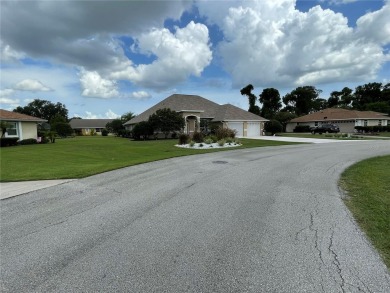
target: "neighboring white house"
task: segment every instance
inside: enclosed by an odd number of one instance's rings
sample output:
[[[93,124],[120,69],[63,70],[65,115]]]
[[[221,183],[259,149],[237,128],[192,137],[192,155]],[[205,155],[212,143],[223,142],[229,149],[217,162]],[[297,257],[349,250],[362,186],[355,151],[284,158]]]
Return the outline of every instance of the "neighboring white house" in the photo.
[[[149,117],[159,109],[168,108],[181,114],[185,120],[184,132],[190,134],[201,129],[201,125],[212,124],[226,128],[236,130],[237,136],[244,137],[253,137],[262,135],[262,131],[264,127],[264,122],[269,121],[266,119],[237,107],[230,104],[221,105],[199,96],[193,95],[174,94],[155,105],[124,124],[127,130],[132,130],[133,126],[142,121],[147,121]]]
[[[0,120],[7,122],[8,127],[7,128],[4,137],[17,137],[21,140],[28,139],[32,138],[37,139],[37,123],[47,122],[47,120],[27,115],[23,114],[0,109]],[[0,130],[1,136],[3,136],[2,130]]]
[[[371,111],[364,111],[350,110],[338,108],[328,108],[310,114],[293,119],[287,123],[286,132],[293,132],[294,128],[298,125],[307,125],[313,127],[328,123],[333,123],[338,125],[340,129],[340,132],[349,133],[353,133],[355,130],[355,126],[385,126],[390,125],[390,117],[382,113],[375,112]]]

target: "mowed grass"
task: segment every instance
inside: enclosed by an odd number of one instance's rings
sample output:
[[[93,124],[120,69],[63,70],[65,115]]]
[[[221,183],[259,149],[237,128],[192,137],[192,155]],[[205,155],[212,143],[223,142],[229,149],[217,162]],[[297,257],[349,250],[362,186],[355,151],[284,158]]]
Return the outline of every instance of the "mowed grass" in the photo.
[[[13,147],[0,148],[1,166],[0,181],[4,182],[33,180],[56,179],[81,178],[100,173],[120,168],[148,162],[170,158],[174,157],[237,149],[237,148],[230,148],[206,150],[189,149],[179,148],[174,146],[179,140],[167,140],[133,141],[128,139],[113,137],[103,137],[79,137],[64,139],[59,139],[53,144],[28,145]],[[293,143],[283,142],[269,141],[242,139],[243,146],[239,148],[245,148],[271,146],[285,145]]]
[[[390,156],[383,156],[370,159],[357,163],[348,169],[342,174],[340,182],[341,187],[346,191],[348,196],[344,201],[353,214],[356,220],[371,240],[373,244],[378,250],[383,258],[388,268],[390,268],[390,175]]]

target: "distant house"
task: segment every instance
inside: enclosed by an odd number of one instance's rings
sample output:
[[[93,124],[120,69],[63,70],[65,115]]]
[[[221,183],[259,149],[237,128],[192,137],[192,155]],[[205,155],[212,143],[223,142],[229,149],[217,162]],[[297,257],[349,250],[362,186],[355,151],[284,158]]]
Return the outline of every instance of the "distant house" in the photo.
[[[268,120],[230,104],[220,105],[216,103],[197,95],[192,95],[174,94],[160,102],[124,124],[127,130],[131,130],[138,123],[142,121],[147,121],[149,117],[159,109],[168,108],[181,114],[185,120],[185,125],[183,132],[190,134],[196,131],[201,131],[201,128],[206,128],[212,124],[216,126],[233,129],[237,131],[237,136],[244,137],[252,137],[262,135],[263,126],[264,122]]]
[[[390,117],[382,113],[375,112],[371,111],[364,111],[350,110],[338,108],[330,108],[319,111],[303,116],[293,119],[287,123],[286,132],[293,132],[294,128],[298,125],[307,125],[313,127],[321,125],[327,123],[334,123],[338,125],[340,129],[340,132],[351,133],[355,131],[355,126],[385,126],[390,125]]]
[[[4,137],[17,137],[21,140],[33,138],[34,139],[38,139],[37,132],[37,127],[38,123],[48,122],[47,120],[27,115],[23,114],[0,109],[0,120],[7,122],[8,126],[4,135]],[[2,130],[0,130],[2,137],[3,135]]]
[[[106,124],[113,121],[115,119],[71,119],[69,123],[72,129],[74,130],[76,134],[83,135],[89,135],[94,131],[97,135],[101,135],[102,130],[106,128]]]

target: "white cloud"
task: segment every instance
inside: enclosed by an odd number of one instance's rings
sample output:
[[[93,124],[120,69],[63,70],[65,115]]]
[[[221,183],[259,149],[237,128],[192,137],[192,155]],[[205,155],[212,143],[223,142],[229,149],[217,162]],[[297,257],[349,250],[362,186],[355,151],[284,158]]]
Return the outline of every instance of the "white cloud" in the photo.
[[[120,118],[120,115],[119,115],[115,113],[110,109],[103,115],[101,114],[93,114],[93,113],[89,111],[85,111],[84,115],[80,115],[76,113],[71,117],[79,117],[83,119],[113,119]]]
[[[22,58],[25,57],[25,54],[16,51],[12,49],[9,45],[5,45],[3,41],[0,40],[0,60],[3,62],[16,62]]]
[[[15,92],[13,89],[2,89],[4,90],[0,90],[0,97],[8,98],[9,97]]]
[[[361,17],[357,21],[357,33],[360,37],[368,42],[374,42],[378,44],[386,45],[390,44],[390,1],[389,0],[380,10],[373,12],[368,13]]]
[[[115,113],[110,109],[105,113],[106,118],[111,119],[115,119],[120,118],[120,115],[119,115]]]
[[[4,98],[0,98],[0,103],[3,104],[18,104],[20,101],[17,99]]]
[[[387,40],[390,36],[387,30],[390,19],[385,17],[388,8],[383,8],[380,12],[369,14],[362,18],[358,24],[360,31],[354,31],[348,24],[348,20],[341,14],[316,6],[306,12],[301,12],[295,9],[295,0],[279,0],[277,1],[259,1],[241,2],[242,6],[230,7],[225,17],[221,20],[219,11],[214,15],[215,11],[203,6],[200,10],[207,15],[208,19],[219,23],[225,38],[219,43],[218,48],[225,69],[231,74],[233,81],[233,86],[238,87],[251,83],[256,86],[292,86],[310,84],[316,85],[320,83],[374,79],[382,64],[388,57],[383,53],[383,49],[380,44]],[[226,1],[221,10],[226,9],[226,5],[234,6],[235,2]],[[366,37],[373,28],[378,36]],[[379,24],[386,29],[379,30]]]
[[[137,34],[144,31],[148,31],[151,27],[161,27],[166,19],[179,19],[185,9],[191,6],[191,1],[73,1],[51,1],[43,0],[39,1],[1,1],[1,33],[2,47],[6,52],[5,57],[21,58],[15,53],[21,51],[31,58],[46,58],[52,61],[81,66],[91,71],[105,68],[112,63],[113,58],[123,55],[122,51],[118,50],[114,40],[116,36]],[[8,46],[12,43],[12,49]]]
[[[11,110],[19,106],[20,105],[20,101],[19,99],[15,99],[6,97],[0,97],[0,102],[1,108],[8,110]]]
[[[119,97],[119,93],[118,91],[116,82],[112,80],[105,79],[100,76],[98,72],[94,71],[92,72],[81,69],[81,76],[80,80],[82,88],[82,96],[88,97],[105,98],[103,99]]]
[[[136,91],[138,92],[133,92],[128,96],[131,98],[137,100],[147,100],[151,98],[151,96],[148,92],[144,91]]]
[[[13,87],[15,90],[26,91],[31,91],[35,92],[42,91],[46,92],[47,91],[53,91],[50,88],[42,84],[40,81],[32,79],[26,79],[19,82]]]
[[[157,89],[166,89],[187,79],[190,75],[199,76],[206,66],[210,64],[212,57],[212,52],[210,48],[208,30],[205,25],[191,21],[187,26],[181,29],[177,28],[174,34],[167,29],[154,29],[148,33],[141,34],[137,39],[137,44],[133,49],[143,54],[154,55],[157,59],[150,64],[145,64],[135,65],[130,61],[128,61],[125,68],[112,73],[111,77],[117,79],[126,79],[140,86]]]

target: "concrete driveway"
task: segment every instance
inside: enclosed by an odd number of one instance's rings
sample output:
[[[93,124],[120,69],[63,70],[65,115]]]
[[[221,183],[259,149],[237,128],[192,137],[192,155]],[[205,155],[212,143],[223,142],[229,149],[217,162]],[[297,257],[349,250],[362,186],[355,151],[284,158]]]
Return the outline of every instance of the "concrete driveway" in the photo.
[[[267,140],[280,141],[293,142],[312,143],[316,144],[329,143],[336,143],[348,141],[350,142],[353,141],[359,141],[357,140],[345,140],[329,139],[309,138],[290,137],[274,136],[260,136],[256,137],[244,137],[247,139]]]
[[[1,277],[1,292],[10,292],[362,292],[390,292],[390,275],[380,257],[360,230],[343,204],[337,182],[342,171],[355,162],[372,156],[390,154],[390,141],[352,142],[271,147],[237,150],[172,159],[125,168],[43,189],[1,201]]]
[[[4,199],[34,191],[69,182],[75,179],[66,179],[64,180],[45,180],[33,181],[11,182],[0,182],[0,199]]]

